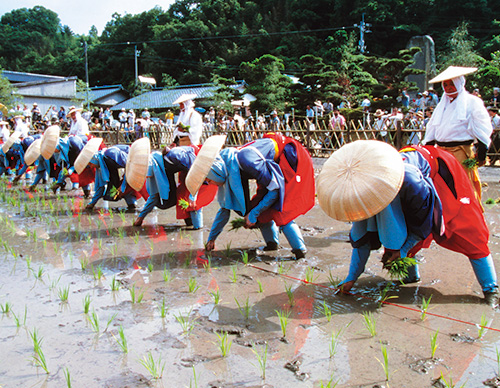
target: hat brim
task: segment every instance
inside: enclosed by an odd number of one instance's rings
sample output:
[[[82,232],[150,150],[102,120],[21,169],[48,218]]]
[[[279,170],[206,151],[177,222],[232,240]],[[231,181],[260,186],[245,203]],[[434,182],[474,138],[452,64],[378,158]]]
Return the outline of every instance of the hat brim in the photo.
[[[41,148],[41,154],[43,158],[47,160],[51,158],[55,151],[57,146],[60,134],[60,126],[54,125],[47,128],[42,138]]]
[[[104,139],[95,137],[97,138],[91,138],[83,148],[75,160],[74,164],[75,170],[77,174],[81,174],[85,169],[89,163],[92,158],[99,149]]]
[[[146,180],[151,149],[150,141],[148,137],[144,137],[135,141],[131,146],[127,160],[125,172],[127,182],[135,191],[140,191],[144,185]]]
[[[187,100],[192,100],[198,97],[196,94],[192,94],[192,93],[190,94],[184,94],[177,98],[173,103],[174,104],[179,104],[182,102],[189,101]]]
[[[193,196],[198,192],[201,186],[204,182],[209,172],[216,157],[226,141],[226,135],[214,135],[207,139],[202,146],[186,177],[186,187]]]
[[[449,66],[448,68],[429,81],[429,83],[437,83],[441,82],[469,74],[473,73],[479,69],[475,67],[465,67],[453,66]]]
[[[5,153],[7,153],[15,142],[20,138],[20,132],[13,132],[2,146],[2,151]]]
[[[42,139],[40,138],[32,142],[32,143],[25,152],[24,159],[25,164],[29,166],[31,165],[37,160],[41,153],[40,148],[41,150],[41,147]]]
[[[404,177],[404,164],[401,157],[395,148],[384,142],[373,140],[359,140],[341,147],[338,151],[333,153],[324,165],[316,181],[317,197],[320,206],[328,216],[340,221],[360,221],[371,217],[377,214],[390,204],[401,188]]]

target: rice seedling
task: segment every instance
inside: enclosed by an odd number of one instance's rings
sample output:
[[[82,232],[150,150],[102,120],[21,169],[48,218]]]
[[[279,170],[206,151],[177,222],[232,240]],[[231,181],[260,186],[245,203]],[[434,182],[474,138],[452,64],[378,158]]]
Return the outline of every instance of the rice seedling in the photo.
[[[376,358],[383,368],[386,380],[388,382],[390,378],[390,374],[388,360],[388,354],[386,345],[382,344],[381,343],[382,361],[381,361],[377,358]]]
[[[242,253],[241,251],[241,259],[243,263],[245,266],[249,264],[250,261],[248,252],[247,251],[243,251]]]
[[[186,254],[183,266],[185,268],[189,268],[191,264],[192,258],[192,251],[190,250],[189,249],[186,253]]]
[[[152,262],[149,262],[147,265],[147,271],[150,273],[152,273],[154,269],[154,266]]]
[[[203,267],[207,273],[210,273],[211,271],[211,257],[212,256],[208,255],[206,261],[203,262]]]
[[[120,282],[116,280],[116,278],[114,275],[111,282],[111,291],[118,291],[120,288]]]
[[[45,357],[41,347],[43,340],[43,338],[39,337],[36,329],[33,329],[33,331],[29,333],[31,337],[33,342],[34,351],[35,355],[33,357],[32,355],[32,360],[35,365],[40,367],[48,374],[50,373],[48,369]]]
[[[134,244],[138,244],[139,238],[139,232],[136,232],[135,234],[131,236],[132,240],[133,238]]]
[[[337,380],[334,384],[334,378],[332,374],[332,377],[326,383],[321,380],[320,383],[320,388],[335,388],[338,384],[340,380],[341,379]]]
[[[314,272],[315,271],[313,267],[307,267],[305,273],[305,280],[306,284],[309,283],[313,283],[315,279]]]
[[[126,216],[124,212],[119,212],[118,214],[123,224],[124,223],[126,222]]]
[[[27,313],[27,307],[25,304],[25,307],[23,321],[21,321],[20,317],[18,317],[12,310],[12,315],[17,328],[21,327],[26,325]]]
[[[283,261],[281,259],[278,263],[277,269],[277,273],[280,274],[280,275],[285,273],[286,272]]]
[[[150,239],[149,239],[147,240],[146,240],[148,244],[151,251],[151,255],[153,254],[154,250],[154,241]]]
[[[144,296],[144,292],[139,292],[136,296],[136,292],[135,285],[133,285],[129,290],[131,298],[131,302],[134,304],[137,303],[141,303],[142,300]]]
[[[412,266],[416,264],[415,258],[403,257],[404,258],[399,258],[384,266],[388,271],[391,278],[401,281],[408,276],[408,269]]]
[[[478,339],[482,339],[482,337],[486,334],[488,323],[488,321],[484,313],[483,313],[480,320],[480,324],[478,325],[476,325],[478,329]]]
[[[290,311],[286,310],[287,311],[281,311],[275,310],[278,316],[282,333],[284,335],[281,337],[285,338],[286,336],[286,331],[289,321]]]
[[[187,335],[191,334],[190,333],[194,328],[196,321],[190,319],[190,314],[191,316],[192,309],[191,309],[184,315],[183,316],[180,312],[179,315],[174,315],[174,317],[179,324],[180,324],[183,331],[183,334]]]
[[[285,283],[284,285],[285,289],[289,302],[289,306],[292,307],[295,305],[295,299],[294,294],[292,290],[292,285],[289,286]]]
[[[117,255],[118,248],[116,244],[117,243],[113,244],[110,248],[110,252],[111,256],[116,257]]]
[[[184,210],[186,210],[189,206],[189,202],[182,198],[178,201],[178,205]]]
[[[117,315],[117,313],[113,314],[108,320],[104,331],[105,333],[108,329],[111,323],[113,322]]]
[[[114,337],[117,343],[120,347],[123,353],[128,353],[128,343],[125,335],[123,326],[121,324],[118,330],[118,339],[115,335]]]
[[[262,282],[259,280],[257,280],[258,288],[258,293],[263,293],[264,289],[263,288]]]
[[[231,268],[232,274],[230,275],[230,279],[232,283],[236,283],[238,279],[237,270],[237,266],[233,265]]]
[[[89,294],[87,294],[83,300],[84,315],[89,313],[89,309],[91,301],[91,298]]]
[[[172,259],[175,257],[176,253],[175,251],[170,251],[169,253],[168,251],[168,255],[167,253],[169,259],[171,260]]]
[[[86,315],[86,317],[91,326],[92,330],[96,333],[99,333],[100,329],[100,321],[98,315],[94,309],[93,309],[92,313]]]
[[[261,374],[261,378],[265,381],[266,377],[266,369],[268,350],[268,346],[267,342],[266,342],[264,350],[260,354],[257,350],[253,349],[252,350],[254,354],[255,354],[257,358],[258,364]]]
[[[123,240],[126,235],[126,233],[123,227],[119,227],[121,228],[118,228],[118,236],[120,240]],[[119,214],[121,214],[120,212]]]
[[[159,379],[162,377],[166,362],[162,362],[161,356],[159,356],[158,360],[155,360],[151,352],[148,352],[143,358],[138,360],[149,372],[153,379]]]
[[[159,309],[161,318],[165,318],[168,311],[168,306],[166,306],[165,298],[163,298],[162,301],[162,303],[158,303],[157,305]]]
[[[226,258],[230,258],[231,254],[231,241],[229,241],[226,245],[225,250],[225,254]]]
[[[58,296],[62,303],[68,302],[69,292],[70,287],[69,285],[66,287],[62,287],[58,289]]]
[[[328,322],[330,322],[332,317],[332,315],[331,308],[327,305],[325,301],[323,301],[322,306],[323,304],[323,309],[325,316],[326,317]]]
[[[50,275],[47,275],[49,282],[50,282],[49,287],[49,291],[51,291],[56,288],[60,280],[62,275],[59,276],[56,280],[52,280],[50,279]]]
[[[369,333],[371,337],[373,337],[377,334],[376,331],[376,320],[372,313],[370,312],[364,312],[363,315],[364,320],[364,324]]]
[[[344,333],[348,326],[349,327],[350,323],[338,331],[332,331],[332,334],[329,345],[329,354],[330,358],[333,358],[337,352],[341,337]]]
[[[218,288],[217,290],[211,291],[209,291],[209,293],[212,297],[215,305],[217,305],[219,304],[221,299],[220,296],[220,291]]]
[[[249,302],[249,298],[247,296],[245,304],[242,306],[236,298],[234,298],[237,304],[240,314],[247,320],[249,319],[250,312],[252,308],[252,306]]]
[[[499,377],[500,375],[500,352],[498,348],[498,347],[495,348],[496,352],[497,366],[497,377]]]
[[[59,247],[56,241],[54,239],[53,241],[53,245],[54,253],[57,255],[59,252]]]
[[[192,367],[193,372],[193,376],[194,382],[191,378],[189,388],[198,388],[197,379],[197,377],[194,365]]]
[[[0,304],[0,309],[3,314],[8,314],[12,309],[12,304],[9,302],[5,302],[5,304]]]
[[[109,216],[111,221],[113,222],[114,218],[114,213],[112,209],[110,207],[109,209]]]
[[[68,388],[71,388],[71,378],[69,368],[65,368],[64,370],[64,374],[66,382]]]
[[[433,335],[432,333],[430,337],[431,341],[431,359],[433,359],[438,346],[437,341],[437,337],[439,332],[439,328]]]
[[[98,241],[98,245],[99,251],[102,250],[102,245],[103,241],[102,238],[99,238]]]
[[[53,217],[53,221],[56,227],[59,229],[60,225],[59,219],[57,217]]]
[[[98,280],[98,281],[102,280],[103,276],[103,269],[102,265],[97,265],[99,266],[95,267],[92,265],[91,267],[94,280]]]
[[[388,293],[392,286],[392,282],[390,282],[386,284],[384,288],[380,290],[380,294],[378,300],[378,307],[380,308],[387,300],[397,298],[397,296],[393,295],[388,295]]]
[[[244,218],[236,218],[230,221],[231,225],[231,227],[228,231],[237,230],[242,227],[246,224],[246,222]]]
[[[219,341],[218,345],[221,352],[222,357],[224,358],[228,355],[232,345],[232,340],[231,342],[228,338],[228,332],[224,331],[220,334],[216,332],[217,338],[218,336]]]
[[[426,318],[427,311],[431,300],[432,299],[432,295],[426,300],[424,296],[422,299],[421,315],[421,319],[423,322]]]
[[[201,287],[197,285],[197,283],[196,278],[192,277],[190,277],[188,281],[188,285],[189,293],[194,293]]]
[[[32,259],[31,256],[27,256],[26,259],[26,263],[27,265],[28,277],[30,272],[33,272],[33,270],[31,266]],[[15,256],[14,253],[13,256]]]
[[[164,282],[168,283],[169,282],[172,280],[172,275],[171,271],[166,269],[166,267],[165,265],[163,272],[163,278]]]
[[[444,387],[447,388],[457,388],[455,382],[454,384],[451,376],[449,376],[449,380],[446,380],[446,379],[441,371],[440,378],[440,380],[443,385],[444,383]],[[460,388],[461,388],[465,387],[465,383],[459,387]]]

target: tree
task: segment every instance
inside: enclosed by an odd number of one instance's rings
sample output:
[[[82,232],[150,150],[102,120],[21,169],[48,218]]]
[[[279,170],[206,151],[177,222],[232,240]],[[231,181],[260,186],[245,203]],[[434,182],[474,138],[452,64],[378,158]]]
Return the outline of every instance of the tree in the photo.
[[[4,114],[8,111],[16,106],[22,99],[22,97],[16,94],[16,90],[11,84],[8,79],[1,74],[1,67],[0,69],[0,105],[3,105],[5,107],[2,110]]]
[[[216,106],[221,109],[229,113],[233,113],[233,107],[231,103],[236,97],[237,91],[235,88],[236,83],[234,79],[223,78],[219,76],[215,75],[213,79],[213,82],[216,87],[216,90],[210,103],[210,105]]]
[[[463,22],[454,30],[453,30],[447,43],[447,48],[438,58],[438,68],[442,70],[446,69],[449,65],[459,66],[474,67],[483,65],[486,61],[474,50],[475,43],[475,39],[471,37],[468,31],[468,23]]]

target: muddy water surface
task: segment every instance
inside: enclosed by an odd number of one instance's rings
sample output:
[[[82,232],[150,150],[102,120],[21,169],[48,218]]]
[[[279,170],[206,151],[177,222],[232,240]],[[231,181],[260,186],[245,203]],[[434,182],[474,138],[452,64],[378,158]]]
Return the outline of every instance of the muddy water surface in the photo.
[[[0,387],[65,387],[69,378],[73,387],[313,387],[326,386],[331,379],[341,387],[418,387],[447,386],[437,381],[441,375],[458,386],[481,387],[486,380],[495,387],[500,323],[498,313],[482,303],[482,294],[467,258],[434,245],[419,254],[422,282],[409,285],[390,285],[387,273],[380,268],[380,252],[373,253],[366,270],[354,288],[355,296],[337,295],[331,285],[347,274],[350,255],[348,236],[350,225],[331,220],[317,207],[298,220],[309,250],[306,259],[295,261],[283,236],[281,250],[264,253],[262,236],[254,230],[225,231],[217,241],[217,250],[207,257],[202,248],[218,205],[212,204],[204,212],[205,229],[195,232],[175,219],[175,210],[154,211],[140,228],[131,227],[135,214],[106,209],[87,214],[82,210],[86,202],[75,191],[57,196],[15,190],[5,185],[0,188],[0,244],[2,267],[0,274],[0,303],[3,311],[0,315]],[[500,232],[500,205],[486,205],[486,217],[491,229],[491,247],[498,270]],[[484,188],[484,198],[499,198],[499,169],[483,169],[482,176],[489,186]],[[49,373],[32,361],[36,356],[31,335],[35,329],[42,339],[41,346]],[[161,379],[155,379],[140,360],[150,356],[163,372]],[[376,333],[372,336],[366,328],[364,314],[371,313],[376,324]],[[220,341],[225,332],[231,345],[225,358],[221,356]],[[285,337],[276,311],[289,314]],[[486,330],[479,339],[478,325],[482,317],[494,330]],[[424,320],[421,313],[422,299],[431,298],[428,314]],[[431,338],[438,330],[436,351],[431,360]],[[121,327],[127,342],[127,354],[119,344]],[[382,349],[387,349],[387,384]],[[84,313],[84,298],[90,298],[89,313]],[[393,304],[380,305],[384,288],[387,301]],[[251,265],[241,262],[246,251]],[[266,358],[265,368],[259,366],[259,358]],[[164,318],[161,311],[164,303],[167,310]]]

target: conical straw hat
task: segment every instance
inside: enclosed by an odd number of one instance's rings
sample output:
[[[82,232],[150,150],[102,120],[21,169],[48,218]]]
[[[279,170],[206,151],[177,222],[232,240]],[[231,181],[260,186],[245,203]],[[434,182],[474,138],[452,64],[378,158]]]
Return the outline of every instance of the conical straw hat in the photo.
[[[77,174],[81,174],[97,151],[98,151],[103,139],[95,137],[90,139],[80,152],[75,160],[74,164],[75,170]]]
[[[460,76],[469,74],[473,73],[479,69],[475,67],[465,67],[453,66],[449,66],[448,68],[429,81],[429,83],[438,83],[443,81],[452,79]]]
[[[404,165],[401,157],[395,148],[383,142],[372,140],[359,140],[341,147],[338,151],[333,153],[324,165],[316,181],[316,187],[318,200],[321,207],[329,216],[340,221],[360,221],[368,218],[378,213],[390,204],[401,188],[404,177]]]
[[[37,159],[40,155],[40,152],[42,140],[43,139],[39,138],[32,142],[32,143],[25,152],[24,159],[25,164],[29,166],[33,164]]]
[[[216,157],[224,144],[226,139],[226,135],[215,135],[210,137],[205,141],[187,175],[186,180],[186,186],[192,195],[196,194],[205,180]]]
[[[41,149],[41,155],[47,160],[51,158],[55,151],[58,143],[60,133],[60,129],[58,125],[54,125],[47,128],[42,138]]]
[[[2,151],[5,153],[7,153],[15,142],[19,139],[21,133],[19,132],[13,132],[2,146]]]
[[[127,182],[133,189],[137,191],[141,190],[145,182],[147,174],[149,161],[150,151],[151,153],[150,141],[148,137],[144,137],[135,141],[131,146],[128,157],[125,170],[126,178]]]
[[[173,103],[174,104],[179,104],[186,101],[195,99],[198,96],[195,94],[192,93],[188,94],[183,94],[176,99]]]

